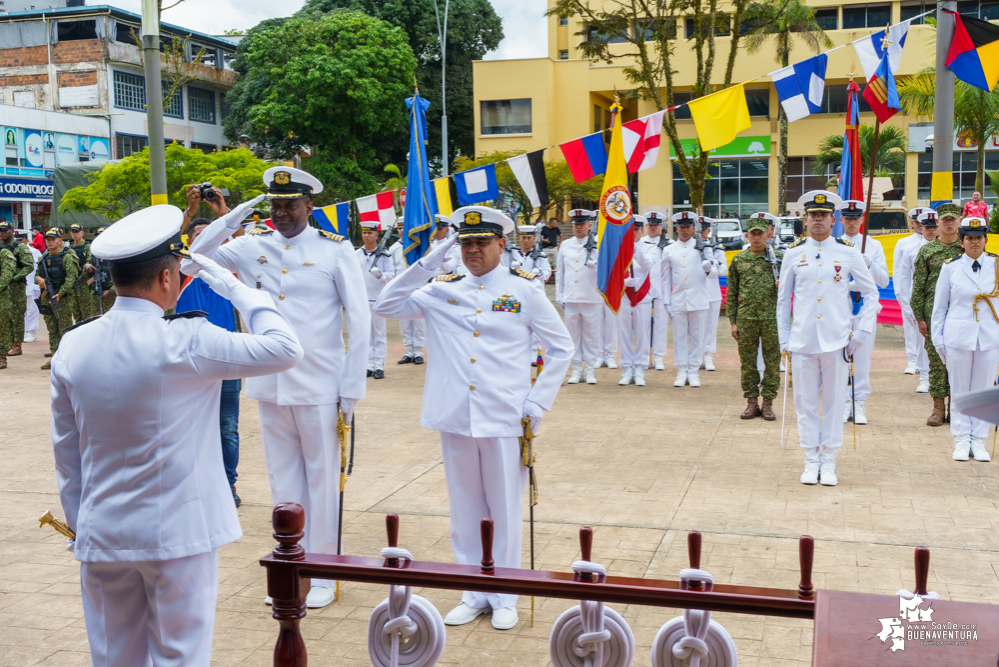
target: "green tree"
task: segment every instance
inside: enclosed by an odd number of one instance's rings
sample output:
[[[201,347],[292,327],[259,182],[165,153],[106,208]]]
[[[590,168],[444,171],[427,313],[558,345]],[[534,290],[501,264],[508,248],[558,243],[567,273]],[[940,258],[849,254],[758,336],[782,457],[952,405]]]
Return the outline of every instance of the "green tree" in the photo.
[[[404,31],[359,12],[335,12],[308,18],[271,21],[250,31],[248,44],[233,65],[244,76],[226,96],[231,109],[224,126],[231,141],[246,133],[255,144],[267,146],[275,157],[290,157],[309,145],[314,154],[302,164],[324,183],[326,191],[316,203],[351,198],[374,191],[393,136],[406,130],[407,113],[403,100],[413,94],[413,74],[416,62]]]
[[[999,133],[999,92],[987,92],[960,81],[955,81],[954,130],[956,136],[967,136],[976,142],[978,161],[975,185],[977,191],[982,192],[985,186],[984,175],[985,150],[988,140]],[[916,75],[899,81],[897,85],[899,96],[903,111],[908,114],[932,117],[934,108],[935,74],[932,69],[923,69]]]
[[[458,155],[474,155],[474,140],[476,133],[474,126],[472,62],[483,58],[486,53],[497,48],[503,37],[502,21],[488,0],[449,0],[446,48],[446,86],[449,154],[452,160]],[[432,103],[427,112],[428,136],[428,153],[432,160],[440,160],[441,136],[441,54],[434,0],[307,0],[304,7],[295,16],[314,17],[335,10],[356,10],[380,19],[404,30],[417,60],[416,76],[421,95]],[[408,136],[402,136],[399,151],[401,160],[408,148]],[[444,0],[435,0],[443,22]]]
[[[876,176],[891,176],[896,186],[902,185],[900,179],[905,170],[906,154],[908,143],[905,131],[893,125],[883,125],[880,129],[877,154],[877,165]],[[825,137],[820,143],[814,160],[813,173],[820,175],[824,174],[829,166],[837,167],[841,165],[844,135],[841,133]],[[874,127],[862,124],[859,128],[859,139],[863,178],[867,178],[869,174],[874,137]]]
[[[528,212],[524,224],[528,224],[535,213],[535,220],[544,220],[550,212],[560,211],[565,202],[598,200],[601,195],[603,176],[596,176],[581,183],[576,183],[565,161],[552,161],[544,163],[546,180],[550,202],[544,206],[534,209],[528,197],[505,161],[526,151],[496,151],[475,159],[465,156],[459,156],[456,160],[455,169],[456,173],[498,162],[496,170],[497,185],[501,196],[510,197],[518,203],[522,211]]]
[[[169,203],[182,208],[186,207],[186,185],[208,181],[217,187],[230,191],[227,201],[231,206],[262,193],[264,189],[262,175],[271,165],[255,157],[250,151],[243,149],[205,154],[197,149],[189,149],[175,142],[166,147],[166,161]],[[72,188],[62,198],[59,209],[62,214],[69,211],[98,213],[113,221],[142,208],[150,206],[149,148],[117,162],[110,163],[90,176],[91,182],[88,186]],[[207,215],[210,209],[204,205],[202,211]]]
[[[745,38],[746,50],[751,54],[759,52],[772,39],[774,43],[774,61],[782,67],[789,67],[789,57],[797,36],[809,49],[817,53],[823,48],[831,48],[833,43],[815,20],[813,9],[800,0],[766,0],[761,3],[753,3],[745,10],[746,21],[751,27]],[[786,188],[787,184],[788,120],[783,106],[778,103],[779,135],[778,174],[778,210],[780,215],[785,215],[787,199]]]
[[[553,0],[545,15],[562,17],[579,16],[587,23],[579,34],[585,38],[579,47],[585,58],[610,64],[622,61],[624,77],[634,88],[628,96],[638,99],[652,101],[659,111],[675,105],[673,56],[678,45],[677,30],[682,29],[684,18],[693,22],[692,39],[679,42],[682,49],[693,51],[696,61],[693,97],[700,97],[730,86],[741,37],[741,28],[749,0],[734,0],[726,5],[731,14],[720,13],[718,0]],[[708,152],[698,149],[690,156],[685,153],[677,131],[674,114],[669,112],[664,118],[663,127],[669,137],[682,177],[689,184],[691,204],[695,210],[701,210],[709,163]],[[728,37],[729,45],[723,78],[715,73],[716,37]],[[712,91],[712,82],[720,78],[723,84]]]

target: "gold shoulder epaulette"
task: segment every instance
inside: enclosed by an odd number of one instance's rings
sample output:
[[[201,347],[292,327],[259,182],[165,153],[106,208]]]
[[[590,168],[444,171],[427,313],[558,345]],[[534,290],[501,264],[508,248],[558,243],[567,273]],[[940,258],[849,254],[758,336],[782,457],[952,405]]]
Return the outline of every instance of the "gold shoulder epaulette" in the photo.
[[[346,239],[344,236],[332,233],[324,230],[320,230],[320,234],[327,239],[332,240],[338,242],[342,242]]]
[[[806,239],[804,237],[800,239],[799,239],[789,246],[789,249],[792,248],[796,247],[801,244],[805,242]]]
[[[510,270],[511,274],[516,275],[520,277],[528,280],[532,280],[536,278],[538,274],[530,273],[518,268],[511,267]]]
[[[849,247],[853,247],[855,244],[851,241],[840,238],[837,238],[836,241],[841,244],[845,245]]]
[[[438,282],[451,282],[460,280],[464,278],[466,274],[444,274],[437,276],[434,280]]]
[[[256,235],[266,234],[270,234],[275,231],[271,229],[259,228],[255,228],[247,232],[247,234]]]
[[[949,258],[944,261],[945,264],[949,264],[951,262],[955,259],[961,256],[959,255],[954,257]]]
[[[986,251],[985,254],[992,257],[999,257],[997,254]]]

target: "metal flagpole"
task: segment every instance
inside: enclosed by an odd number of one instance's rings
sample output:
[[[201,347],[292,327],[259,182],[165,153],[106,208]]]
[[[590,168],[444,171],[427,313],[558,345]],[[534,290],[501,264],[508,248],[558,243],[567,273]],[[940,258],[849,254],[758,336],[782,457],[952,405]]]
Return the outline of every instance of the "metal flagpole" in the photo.
[[[160,47],[159,10],[157,0],[142,0],[142,40],[148,134],[148,142],[150,165],[151,205],[168,204],[165,156],[165,150],[163,118],[163,95],[160,64]],[[109,141],[113,141],[114,137],[109,137]]]
[[[934,97],[934,111],[932,165],[933,169],[930,198],[932,208],[937,203],[950,202],[953,198],[953,164],[955,84],[955,75],[945,64],[954,36],[956,25],[955,16],[944,10],[957,11],[957,2],[953,0],[944,0],[936,5],[936,51]]]
[[[440,44],[442,72],[441,91],[442,131],[442,176],[448,176],[449,172],[448,149],[447,115],[446,110],[446,54],[447,22],[449,7],[449,0],[445,0],[445,4],[443,22],[443,27],[441,21],[437,6],[437,0],[434,1],[435,16],[437,20]]]

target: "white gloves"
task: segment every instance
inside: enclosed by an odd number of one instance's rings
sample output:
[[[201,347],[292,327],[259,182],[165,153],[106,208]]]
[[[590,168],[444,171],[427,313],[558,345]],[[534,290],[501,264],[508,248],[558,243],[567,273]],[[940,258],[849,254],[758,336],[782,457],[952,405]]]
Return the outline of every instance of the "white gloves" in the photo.
[[[240,204],[224,216],[225,226],[229,229],[235,231],[240,227],[242,222],[251,212],[252,208],[266,197],[264,193],[255,198],[246,202]]]
[[[352,398],[340,397],[340,408],[344,415],[344,417],[348,424],[351,422],[358,399]]]
[[[242,285],[230,271],[222,267],[212,260],[203,255],[193,254],[190,259],[189,275],[195,275],[205,281],[213,291],[223,298],[232,301],[234,293]]]
[[[531,428],[534,435],[538,435],[543,416],[543,411],[542,407],[530,400],[526,400],[523,409],[523,416],[530,418]]]
[[[557,301],[557,303],[560,309],[564,312],[565,310],[565,302],[563,301]]]
[[[67,551],[72,552],[74,551],[75,545],[75,540],[71,538],[67,538],[66,549]]]
[[[785,355],[787,352],[788,348],[788,344],[786,343],[781,343],[780,346],[780,352],[781,356]]]
[[[443,242],[418,261],[419,265],[426,270],[432,271],[436,271],[441,269],[448,258],[448,253],[457,240],[457,235],[455,234],[450,236]]]
[[[673,314],[673,312],[669,303],[664,303],[663,306],[668,318],[672,318]]]
[[[873,260],[872,256],[862,255],[863,258],[868,269],[869,268],[870,268],[872,264]]]
[[[942,362],[946,365],[947,361],[946,360],[946,350],[945,346],[936,346],[935,348]]]
[[[869,335],[867,332],[859,331],[855,331],[847,345],[847,352],[848,356],[853,356],[858,349],[865,343]]]
[[[510,266],[515,269],[519,269],[522,265],[523,264],[519,261],[513,261]]]
[[[379,280],[382,276],[382,272],[377,266],[373,266],[369,271],[375,278],[379,278]]]
[[[709,273],[713,265],[711,261],[709,260],[704,260],[701,265],[703,270],[707,273]]]
[[[585,266],[592,269],[596,269],[597,265],[597,261],[592,259],[586,262],[585,261]]]
[[[627,287],[634,288],[636,284],[636,280],[632,277],[627,277],[624,281],[624,286]]]

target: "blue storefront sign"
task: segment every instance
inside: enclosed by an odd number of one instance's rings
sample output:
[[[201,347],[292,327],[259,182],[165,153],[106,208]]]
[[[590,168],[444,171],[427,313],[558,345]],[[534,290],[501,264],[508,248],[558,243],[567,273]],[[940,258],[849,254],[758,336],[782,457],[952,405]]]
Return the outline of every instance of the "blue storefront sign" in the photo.
[[[0,176],[0,199],[31,199],[52,200],[54,186],[51,179],[37,179],[15,178]]]

